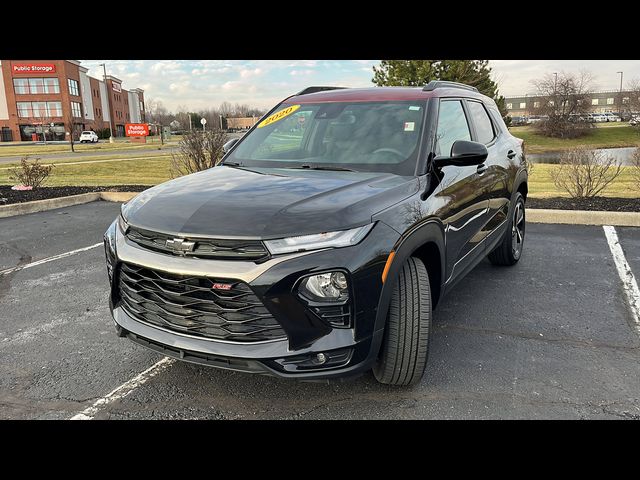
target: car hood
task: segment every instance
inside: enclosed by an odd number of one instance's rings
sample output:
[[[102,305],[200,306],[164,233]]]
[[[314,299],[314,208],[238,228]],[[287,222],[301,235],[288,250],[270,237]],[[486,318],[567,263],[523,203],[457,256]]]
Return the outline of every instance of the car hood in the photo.
[[[202,235],[221,237],[270,238],[317,233],[351,228],[370,223],[372,215],[410,196],[418,190],[418,178],[384,173],[320,171],[314,170],[238,168],[219,166],[208,170],[169,181],[142,192],[122,207],[124,218],[132,225],[153,231],[194,236]]]

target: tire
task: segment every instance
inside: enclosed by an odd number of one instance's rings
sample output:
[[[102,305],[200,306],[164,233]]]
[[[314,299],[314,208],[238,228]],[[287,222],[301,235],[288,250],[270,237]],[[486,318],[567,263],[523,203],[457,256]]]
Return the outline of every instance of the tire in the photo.
[[[509,221],[507,230],[505,233],[501,242],[488,256],[492,264],[502,266],[511,266],[516,264],[521,257],[524,245],[526,225],[526,220],[525,203],[524,198],[520,192],[517,192]]]
[[[415,384],[422,378],[427,362],[432,321],[432,307],[429,278],[424,263],[418,258],[410,257],[405,263],[396,280],[387,316],[387,322],[380,352],[373,370],[374,376],[380,383],[392,385],[403,386]]]

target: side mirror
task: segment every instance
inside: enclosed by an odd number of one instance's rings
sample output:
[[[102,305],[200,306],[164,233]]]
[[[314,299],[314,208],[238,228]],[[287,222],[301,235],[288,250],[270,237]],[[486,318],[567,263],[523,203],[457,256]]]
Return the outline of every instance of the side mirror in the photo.
[[[450,165],[457,166],[467,166],[480,165],[486,160],[488,153],[486,146],[478,142],[462,140],[458,140],[452,145],[450,157],[440,156],[434,158],[434,164],[438,167],[442,167]]]
[[[225,154],[229,152],[233,146],[237,143],[239,139],[237,138],[235,138],[230,140],[223,145],[223,151]]]

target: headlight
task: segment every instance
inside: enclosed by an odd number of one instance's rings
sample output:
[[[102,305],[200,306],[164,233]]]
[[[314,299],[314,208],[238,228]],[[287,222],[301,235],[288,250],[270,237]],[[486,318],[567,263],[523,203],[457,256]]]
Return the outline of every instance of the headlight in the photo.
[[[319,234],[291,237],[281,239],[267,240],[264,243],[272,254],[278,254],[327,248],[333,248],[350,246],[355,245],[361,241],[373,227],[373,224],[363,226],[348,230],[329,232]]]
[[[306,277],[301,281],[299,288],[300,293],[309,300],[314,301],[320,301],[343,302],[349,299],[348,290],[348,284],[346,275],[342,272],[328,272]]]
[[[104,235],[104,240],[107,269],[108,277],[110,282],[112,281],[113,273],[113,267],[115,262],[116,254],[116,232],[118,220],[111,223]]]
[[[118,218],[118,225],[120,229],[121,233],[126,234],[126,232],[128,228],[128,224],[125,220],[123,214],[121,213]]]

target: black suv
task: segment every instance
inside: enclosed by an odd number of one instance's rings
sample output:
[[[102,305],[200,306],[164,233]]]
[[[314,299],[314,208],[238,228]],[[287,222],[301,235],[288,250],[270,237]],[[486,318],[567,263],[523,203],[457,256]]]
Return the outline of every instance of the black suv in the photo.
[[[348,89],[313,86],[281,102],[242,138],[228,143],[220,166],[158,185],[140,194],[122,207],[122,213],[104,235],[111,291],[110,306],[118,334],[170,357],[220,368],[303,379],[350,376],[373,368],[374,376],[382,383],[407,386],[423,376],[429,349],[433,310],[446,292],[487,255],[496,265],[513,265],[521,258],[524,239],[527,178],[522,141],[510,135],[493,100],[465,85],[449,82],[432,82],[423,88],[382,88]]]

